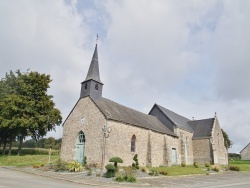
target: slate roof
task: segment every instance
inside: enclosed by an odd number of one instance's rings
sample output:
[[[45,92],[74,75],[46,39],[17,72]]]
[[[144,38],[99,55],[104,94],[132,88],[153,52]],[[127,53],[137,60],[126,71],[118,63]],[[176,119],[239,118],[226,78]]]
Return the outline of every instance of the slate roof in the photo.
[[[246,145],[240,152],[240,153],[247,148],[250,144],[250,143]]]
[[[193,130],[189,125],[187,122],[191,120],[189,119],[184,117],[163,107],[157,104],[155,104],[174,124],[179,128],[181,128],[187,130],[191,132],[193,132]]]
[[[98,57],[97,44],[96,44],[94,53],[92,59],[87,75],[86,79],[83,81],[85,82],[89,80],[93,80],[98,82],[102,84],[101,79],[100,81],[99,66]]]
[[[214,122],[214,118],[209,118],[211,119],[195,120],[187,122],[194,131],[193,138],[212,137],[211,136],[213,135],[211,135]]]
[[[94,102],[106,117],[107,119],[114,120],[124,123],[130,124],[139,127],[147,129],[166,134],[177,137],[175,133],[174,133],[170,130],[155,117],[150,115],[145,114],[141,112],[135,110],[119,104],[108,99],[104,98],[100,98],[98,99],[93,99]]]

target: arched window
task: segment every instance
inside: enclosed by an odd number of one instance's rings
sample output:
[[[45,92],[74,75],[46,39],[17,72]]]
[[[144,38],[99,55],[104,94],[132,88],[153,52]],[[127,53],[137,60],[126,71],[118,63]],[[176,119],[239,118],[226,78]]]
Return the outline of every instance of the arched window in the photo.
[[[85,141],[85,136],[83,132],[81,131],[78,136],[78,142],[80,143],[84,143]]]
[[[136,137],[137,136],[133,135],[131,141],[131,152],[135,152],[136,144],[135,146],[136,142]]]
[[[86,82],[85,84],[85,89],[86,91],[88,86]]]

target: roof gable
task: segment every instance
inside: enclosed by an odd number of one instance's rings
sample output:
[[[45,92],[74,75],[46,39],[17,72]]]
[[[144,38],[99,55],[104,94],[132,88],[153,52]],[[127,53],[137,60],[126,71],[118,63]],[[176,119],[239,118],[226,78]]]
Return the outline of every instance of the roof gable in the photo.
[[[240,153],[244,150],[249,146],[250,146],[250,143],[246,145],[240,152]]]
[[[211,137],[213,125],[214,125],[214,118],[209,118],[211,119],[195,120],[187,122],[194,131],[193,138],[198,138]]]
[[[100,98],[98,99],[92,99],[98,107],[106,117],[108,119],[117,121],[133,125],[147,129],[166,134],[173,136],[177,135],[170,130],[155,117],[150,115],[145,114],[141,112],[135,110],[119,104],[108,99],[104,98]]]
[[[189,119],[184,117],[178,114],[163,107],[157,104],[154,105],[157,106],[164,114],[166,116],[179,128],[184,129],[188,131],[193,132],[193,130],[189,125],[187,122],[191,120]]]

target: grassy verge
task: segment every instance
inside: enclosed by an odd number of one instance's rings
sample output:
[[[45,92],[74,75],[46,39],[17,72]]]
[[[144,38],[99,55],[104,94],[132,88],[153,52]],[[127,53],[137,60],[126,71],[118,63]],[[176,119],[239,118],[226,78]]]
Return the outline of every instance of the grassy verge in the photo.
[[[27,166],[37,164],[47,164],[49,161],[49,156],[47,155],[33,155],[15,156],[6,156],[0,155],[0,166]],[[50,159],[51,161],[52,162],[59,158],[59,155],[52,155]]]
[[[240,169],[240,171],[250,171],[250,160],[237,160],[235,161],[230,161],[229,164],[231,166],[238,166]]]
[[[204,165],[200,166],[197,168],[196,168],[192,165],[187,165],[186,167],[178,166],[166,167],[168,166],[160,167],[154,167],[149,169],[152,170],[159,172],[157,173],[160,173],[162,171],[166,171],[168,172],[168,176],[174,176],[183,175],[200,174],[204,174],[206,173],[206,169],[207,169]]]

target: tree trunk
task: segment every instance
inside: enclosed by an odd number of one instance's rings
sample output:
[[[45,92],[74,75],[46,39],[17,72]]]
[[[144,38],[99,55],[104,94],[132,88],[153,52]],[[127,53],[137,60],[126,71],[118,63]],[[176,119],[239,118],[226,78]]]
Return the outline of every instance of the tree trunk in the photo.
[[[9,150],[8,155],[11,155],[12,144],[13,142],[11,138],[9,145]]]
[[[23,137],[21,135],[20,138],[18,149],[18,153],[17,154],[18,156],[21,155],[21,150],[23,142]]]
[[[4,142],[3,148],[2,155],[5,155],[6,151],[6,148],[7,142]]]

